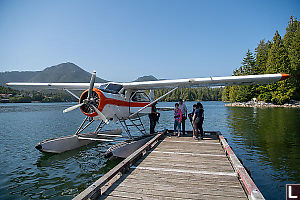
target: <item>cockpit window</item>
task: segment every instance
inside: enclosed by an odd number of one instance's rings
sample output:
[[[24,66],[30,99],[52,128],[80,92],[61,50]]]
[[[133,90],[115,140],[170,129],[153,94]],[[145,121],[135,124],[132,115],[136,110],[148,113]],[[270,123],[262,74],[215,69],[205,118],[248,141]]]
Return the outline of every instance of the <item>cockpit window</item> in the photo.
[[[99,88],[100,90],[104,90],[107,86],[109,84],[102,84],[104,85],[100,85]]]
[[[143,92],[138,92],[134,93],[134,94],[131,99],[131,101],[138,102],[146,102],[150,101],[149,97]]]
[[[99,87],[100,90],[104,92],[116,94],[124,87],[122,85],[111,83],[107,83],[109,84],[104,84]]]

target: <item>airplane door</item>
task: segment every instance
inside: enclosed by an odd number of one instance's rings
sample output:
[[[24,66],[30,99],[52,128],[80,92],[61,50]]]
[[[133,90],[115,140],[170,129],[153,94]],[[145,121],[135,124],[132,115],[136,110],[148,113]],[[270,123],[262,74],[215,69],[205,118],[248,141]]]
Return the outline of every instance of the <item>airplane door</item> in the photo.
[[[141,91],[138,91],[134,93],[130,99],[129,111],[132,115],[132,113],[136,113],[139,109],[143,107],[144,106],[136,107],[138,106],[133,106],[131,105],[135,102],[145,103],[149,103],[150,101],[150,99],[146,93]],[[151,112],[151,108],[149,106],[149,109],[147,108],[140,113],[149,113]]]

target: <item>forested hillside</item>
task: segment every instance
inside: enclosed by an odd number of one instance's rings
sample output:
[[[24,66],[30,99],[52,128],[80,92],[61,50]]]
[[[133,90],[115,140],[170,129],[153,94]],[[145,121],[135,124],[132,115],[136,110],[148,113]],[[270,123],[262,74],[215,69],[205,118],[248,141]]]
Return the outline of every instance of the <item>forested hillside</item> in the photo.
[[[219,101],[223,98],[222,97],[223,88],[181,88],[183,89],[178,89],[173,92],[169,95],[162,99],[162,101],[167,101],[172,102],[180,100],[178,99],[183,99],[186,101]],[[164,94],[167,93],[168,89],[160,89],[158,90],[154,90],[154,95],[156,99]]]
[[[223,92],[222,99],[223,101],[240,102],[248,101],[255,97],[259,100],[267,102],[271,102],[277,104],[283,104],[291,100],[300,100],[299,74],[300,72],[300,23],[295,19],[292,16],[286,29],[286,33],[282,39],[281,35],[276,31],[272,41],[261,40],[256,48],[254,53],[248,50],[245,57],[243,58],[242,65],[233,72],[234,76],[257,74],[280,73],[286,73],[292,75],[289,79],[272,84],[264,85],[230,86],[225,88]]]
[[[62,91],[55,91],[51,90],[45,91],[23,91],[12,89],[8,87],[6,87],[0,86],[0,94],[8,94],[11,96],[7,97],[3,97],[4,99],[8,98],[10,103],[29,103],[33,101],[46,102],[73,102],[78,100],[74,98],[74,97],[67,93]],[[2,97],[3,96],[0,96],[0,101]]]

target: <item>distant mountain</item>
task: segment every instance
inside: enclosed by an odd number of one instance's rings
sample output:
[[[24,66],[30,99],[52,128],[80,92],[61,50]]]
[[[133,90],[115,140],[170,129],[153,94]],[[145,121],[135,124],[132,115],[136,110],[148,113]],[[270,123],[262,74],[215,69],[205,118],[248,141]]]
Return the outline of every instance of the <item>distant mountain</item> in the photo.
[[[155,77],[151,75],[147,76],[144,76],[140,77],[133,82],[149,81],[155,81],[159,80]]]
[[[20,71],[22,72],[16,71],[12,71],[10,72],[0,72],[0,85],[5,85],[6,82],[27,82],[37,74],[37,71]]]
[[[0,85],[4,85],[8,82],[63,82],[90,82],[91,74],[73,63],[68,62],[46,68],[42,71],[18,71],[4,72],[0,72]],[[159,80],[151,75],[147,76],[142,76],[135,80],[135,82],[148,81],[154,81]],[[109,81],[96,77],[96,82],[101,83]]]
[[[50,67],[47,68],[42,71],[24,71],[0,72],[0,81],[1,85],[3,85],[7,82],[89,82],[91,77],[91,73],[89,73],[73,63],[67,62],[68,63],[64,63]],[[107,82],[106,80],[96,77],[96,82]]]

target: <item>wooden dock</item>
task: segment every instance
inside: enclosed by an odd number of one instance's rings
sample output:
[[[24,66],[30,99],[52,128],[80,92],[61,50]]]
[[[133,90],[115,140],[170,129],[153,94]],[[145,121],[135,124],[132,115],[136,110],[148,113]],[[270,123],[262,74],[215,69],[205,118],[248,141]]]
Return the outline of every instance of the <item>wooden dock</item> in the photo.
[[[252,180],[223,137],[219,132],[206,132],[204,140],[196,141],[190,135],[181,137],[167,136],[163,133],[159,134],[146,144],[127,158],[84,191],[73,199],[264,199]]]

